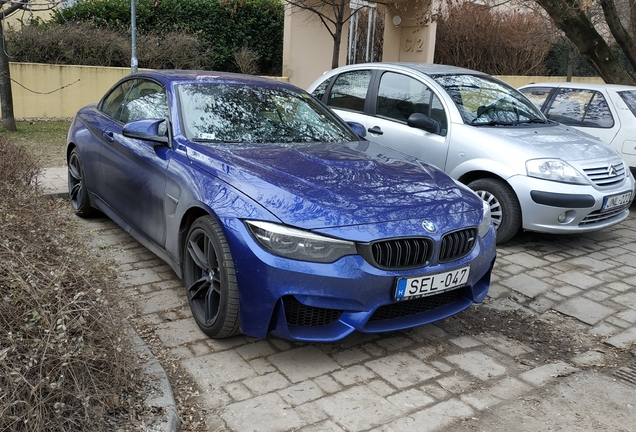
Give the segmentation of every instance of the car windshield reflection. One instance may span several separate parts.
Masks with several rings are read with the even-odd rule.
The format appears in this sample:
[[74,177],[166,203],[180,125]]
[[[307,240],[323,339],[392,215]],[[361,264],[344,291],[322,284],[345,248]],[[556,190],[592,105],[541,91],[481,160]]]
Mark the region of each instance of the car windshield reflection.
[[547,123],[546,119],[536,107],[522,96],[514,89],[501,82],[482,76],[463,74],[456,75],[438,75],[433,77],[446,91],[458,107],[463,119],[466,124],[478,126],[513,126],[525,124]]
[[287,90],[264,87],[254,87],[226,84],[195,83],[179,85],[178,91],[182,112],[182,120],[184,133],[189,140],[201,142],[230,143],[292,143],[356,141],[360,139],[349,130],[334,116],[308,95]]

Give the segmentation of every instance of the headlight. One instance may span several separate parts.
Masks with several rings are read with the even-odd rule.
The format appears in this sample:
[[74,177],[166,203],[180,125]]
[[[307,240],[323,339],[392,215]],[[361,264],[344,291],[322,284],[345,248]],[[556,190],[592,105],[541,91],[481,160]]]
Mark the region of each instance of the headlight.
[[526,161],[526,167],[528,176],[538,178],[565,183],[580,184],[588,184],[587,179],[575,169],[564,161],[557,159],[535,159]]
[[483,217],[481,222],[478,228],[478,233],[480,237],[484,236],[488,233],[490,228],[492,224],[490,205],[486,202],[482,200],[483,208]]
[[327,263],[335,261],[343,256],[357,253],[355,243],[318,235],[313,233],[268,222],[258,221],[244,221],[253,236],[262,247],[273,254],[283,257],[304,261]]

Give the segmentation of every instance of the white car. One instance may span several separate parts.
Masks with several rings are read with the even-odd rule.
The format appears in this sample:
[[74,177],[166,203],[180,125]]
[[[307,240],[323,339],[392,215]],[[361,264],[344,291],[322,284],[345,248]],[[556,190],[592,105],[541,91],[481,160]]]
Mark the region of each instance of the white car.
[[575,128],[594,136],[620,153],[632,171],[636,173],[636,87],[619,85],[564,82],[547,82],[530,84],[519,88],[521,92],[540,108],[547,118]]
[[593,231],[615,225],[627,218],[634,195],[634,179],[618,153],[591,136],[547,119],[536,106],[515,88],[485,73],[451,66],[417,63],[380,63],[347,65],[325,73],[308,88],[309,92],[328,106],[347,122],[357,122],[365,127],[358,133],[366,134],[367,139],[412,155],[439,167],[455,179],[471,188],[489,204],[499,243],[509,240],[521,229],[550,233],[577,233]]

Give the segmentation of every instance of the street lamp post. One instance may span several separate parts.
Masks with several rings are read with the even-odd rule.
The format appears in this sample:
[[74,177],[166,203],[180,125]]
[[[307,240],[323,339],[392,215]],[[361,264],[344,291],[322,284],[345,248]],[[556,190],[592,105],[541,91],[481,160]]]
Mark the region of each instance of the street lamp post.
[[131,59],[131,73],[134,73],[138,71],[138,61],[136,49],[137,38],[136,31],[136,6],[137,0],[131,0],[131,42],[132,46],[131,47],[132,54]]

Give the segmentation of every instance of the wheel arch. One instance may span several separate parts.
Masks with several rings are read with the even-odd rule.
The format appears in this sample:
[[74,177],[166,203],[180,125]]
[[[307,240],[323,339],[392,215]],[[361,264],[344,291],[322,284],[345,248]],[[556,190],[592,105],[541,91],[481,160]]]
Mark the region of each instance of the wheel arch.
[[210,215],[218,221],[218,217],[213,213],[202,207],[195,206],[189,208],[184,214],[180,222],[178,233],[178,249],[181,276],[183,274],[184,252],[184,246],[185,240],[190,229],[195,220],[199,219],[201,217]]
[[70,156],[70,155],[73,150],[74,149],[78,147],[77,144],[71,141],[71,142],[68,143],[66,147],[66,162],[68,163]]
[[506,179],[496,174],[489,171],[479,170],[467,172],[461,175],[458,179],[462,184],[467,185],[473,181],[484,178],[489,178],[496,179],[502,181],[506,183],[510,186]]

